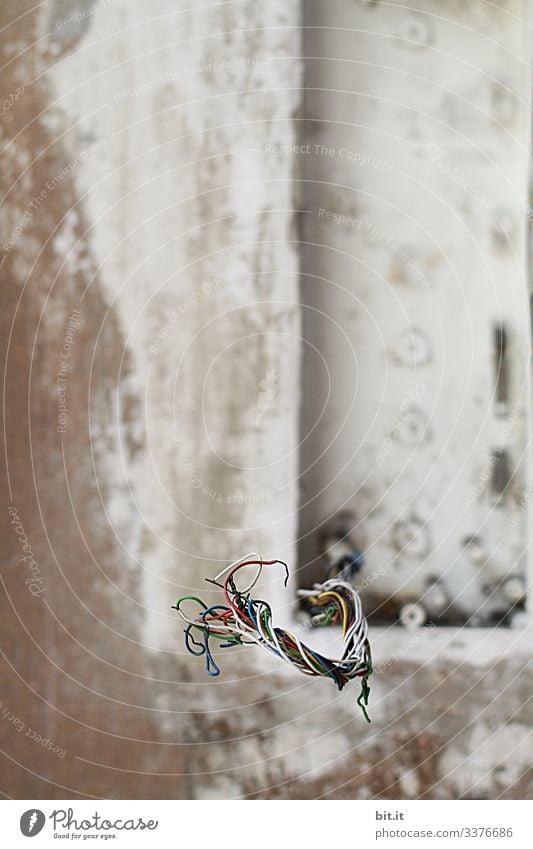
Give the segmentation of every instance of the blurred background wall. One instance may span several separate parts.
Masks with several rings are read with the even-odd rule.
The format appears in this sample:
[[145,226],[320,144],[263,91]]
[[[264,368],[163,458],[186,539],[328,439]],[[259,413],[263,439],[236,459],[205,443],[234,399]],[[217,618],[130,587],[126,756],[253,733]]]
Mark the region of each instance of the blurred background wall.
[[385,569],[366,592],[368,609],[394,607],[410,601],[432,604],[437,581],[448,621],[495,622],[510,612],[513,592],[527,573],[527,513],[530,382],[529,370],[530,322],[528,299],[527,223],[531,218],[528,190],[530,163],[530,32],[525,20],[526,4],[446,3],[405,7],[381,3],[315,3],[306,4],[306,30],[305,140],[311,149],[302,159],[304,171],[302,285],[304,336],[302,459],[301,563],[314,563],[321,552],[317,528],[341,510],[347,510],[366,550],[367,572]]
[[[358,217],[351,198],[335,185],[343,180],[384,197],[392,184],[384,171],[306,154],[301,145],[329,141],[320,122],[347,120],[347,148],[367,153],[357,126],[359,105],[345,90],[365,84],[366,70],[317,61],[320,49],[373,62],[387,44],[387,60],[416,77],[421,67],[402,42],[420,39],[420,14],[431,35],[432,60],[422,71],[431,77],[474,48],[513,92],[517,118],[490,142],[514,167],[510,192],[527,192],[529,76],[525,2],[414,4],[414,24],[400,4],[340,2],[325,4],[226,2],[191,8],[180,0],[118,0],[31,3],[6,1],[0,13],[3,74],[2,341],[4,348],[5,470],[2,647],[0,725],[5,795],[16,798],[390,797],[522,796],[532,791],[527,631],[475,632],[474,638],[429,628],[417,634],[375,629],[377,673],[373,687],[373,726],[366,727],[350,693],[337,694],[327,681],[308,681],[252,650],[224,656],[222,678],[208,681],[201,662],[187,657],[170,606],[180,594],[201,589],[206,600],[217,600],[202,579],[250,549],[289,560],[296,583],[300,566],[317,553],[297,557],[298,541],[339,504],[300,515],[300,393],[304,386],[304,419],[324,385],[302,377],[301,359],[314,351],[352,374],[304,322],[307,306],[333,313],[341,308],[334,297],[299,288],[300,270],[343,282],[359,279],[349,258],[327,266],[330,247],[316,248],[325,225],[317,208]],[[396,134],[417,140],[416,104],[408,103],[411,87],[395,90],[396,109],[376,122],[378,98],[364,119],[383,128],[371,154],[399,169],[398,141],[387,129],[396,116],[411,115]],[[436,120],[454,123],[456,107],[468,114],[486,90],[483,74],[470,79],[461,64],[447,100],[434,106]],[[280,622],[294,616],[293,594],[272,583],[263,589],[274,599]],[[515,282],[525,271],[525,214],[518,224]],[[405,211],[413,201],[422,219],[425,201],[406,187],[399,192]],[[318,422],[312,452],[329,439],[331,416]],[[419,178],[442,190],[440,170],[427,166]],[[486,233],[482,210],[470,204],[471,225]],[[446,250],[458,261],[465,247],[450,237]],[[449,225],[435,214],[428,225],[434,233]],[[395,231],[396,221],[382,218],[376,201],[375,219]],[[413,229],[413,251],[428,258]],[[387,325],[386,299],[375,310]],[[355,307],[353,331],[365,321]]]

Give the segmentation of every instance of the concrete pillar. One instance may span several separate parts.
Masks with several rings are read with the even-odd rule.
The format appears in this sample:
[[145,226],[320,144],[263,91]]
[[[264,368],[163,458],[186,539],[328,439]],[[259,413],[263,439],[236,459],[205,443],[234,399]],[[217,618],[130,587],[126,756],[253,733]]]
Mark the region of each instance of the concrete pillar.
[[[3,576],[9,605],[6,681],[19,719],[68,750],[63,760],[21,735],[8,735],[6,757],[15,765],[11,793],[32,797],[76,794],[180,797],[191,792],[182,779],[190,750],[178,748],[190,735],[183,716],[198,697],[183,681],[205,674],[196,661],[182,663],[183,637],[171,607],[178,595],[205,587],[204,577],[250,548],[294,561],[300,325],[293,164],[268,153],[268,145],[295,141],[294,113],[300,106],[299,4],[234,2],[196,8],[188,2],[54,2],[38,5],[8,2],[2,7],[4,87],[15,94],[3,120],[4,173],[2,318],[7,344],[7,459],[11,495],[4,508],[9,565]],[[35,597],[24,582],[32,570],[20,561],[19,520],[35,556]]]

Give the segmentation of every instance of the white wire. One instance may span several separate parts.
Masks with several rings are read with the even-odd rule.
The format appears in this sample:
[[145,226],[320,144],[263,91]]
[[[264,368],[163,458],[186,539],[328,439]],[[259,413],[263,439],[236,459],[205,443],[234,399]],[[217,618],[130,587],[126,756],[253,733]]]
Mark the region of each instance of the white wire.
[[241,563],[251,559],[258,561],[260,561],[256,575],[252,583],[246,588],[241,591],[244,592],[248,592],[254,587],[258,580],[262,570],[262,563],[261,565],[262,557],[258,552],[250,552],[250,553],[238,559],[222,570],[219,574],[215,576],[215,581],[218,581],[220,577]]
[[[354,677],[369,660],[368,649],[368,627],[358,592],[351,584],[337,578],[332,578],[321,584],[315,584],[313,590],[300,590],[299,595],[306,597],[341,590],[351,598],[354,614],[354,621],[344,636],[344,651],[341,658],[323,657],[331,666],[344,668],[348,664],[354,667],[349,673],[343,672],[345,676]],[[296,659],[289,657],[281,645],[275,627],[271,626],[270,633],[266,632],[259,612],[256,618],[256,627],[243,620],[238,607],[232,611],[234,621],[230,624],[221,620],[216,622],[216,629],[219,636],[236,639],[242,644],[244,636],[248,644],[253,643],[261,646],[274,653],[304,674],[316,676],[320,674],[308,658],[305,644],[291,632],[285,632],[297,647],[300,657]],[[251,584],[238,593],[248,593],[258,581],[263,567],[260,554],[256,552],[251,552],[223,569],[214,579],[218,580],[223,575],[251,558],[259,561],[257,571]],[[190,619],[179,609],[178,614],[188,625],[210,627],[205,623]]]

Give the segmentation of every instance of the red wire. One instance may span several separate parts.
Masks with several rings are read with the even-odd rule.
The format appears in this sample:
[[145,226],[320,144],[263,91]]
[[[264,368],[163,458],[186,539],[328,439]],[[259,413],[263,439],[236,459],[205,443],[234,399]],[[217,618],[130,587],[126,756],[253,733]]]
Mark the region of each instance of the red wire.
[[282,562],[276,559],[268,561],[260,560],[255,560],[247,561],[237,564],[226,577],[223,590],[228,605],[240,616],[245,618],[249,623],[253,625],[252,621],[248,615],[234,605],[229,595],[227,587],[230,580],[237,571],[245,566],[252,565],[262,566],[267,565],[273,565]]

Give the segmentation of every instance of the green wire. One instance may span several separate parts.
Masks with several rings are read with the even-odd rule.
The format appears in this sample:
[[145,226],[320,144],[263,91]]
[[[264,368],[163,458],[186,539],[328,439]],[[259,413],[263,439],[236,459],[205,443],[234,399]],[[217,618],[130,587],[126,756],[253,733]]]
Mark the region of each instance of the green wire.
[[[240,639],[236,637],[232,637],[224,635],[218,635],[209,630],[207,626],[199,623],[193,622],[189,624],[194,628],[203,632],[209,632],[209,637],[235,644],[236,645],[241,645],[242,643]],[[209,609],[207,605],[202,600],[195,596],[191,595],[187,595],[177,599],[176,608],[179,610],[181,603],[187,600],[191,600],[196,602],[205,610]]]
[[357,699],[357,703],[361,709],[367,722],[370,724],[371,720],[366,709],[368,705],[368,699],[370,691],[370,688],[368,684],[368,677],[372,674],[373,670],[371,663],[366,663],[367,673],[362,679],[360,695]]
[[[368,678],[373,672],[372,664],[366,662],[366,673],[362,679],[360,694],[357,699],[357,703],[361,709],[367,722],[371,722],[367,710],[370,688],[368,684]],[[191,626],[204,633],[208,633],[209,637],[235,645],[242,645],[242,639],[236,636],[218,635],[210,631],[208,625],[192,622]],[[319,659],[312,650],[308,650],[308,657],[317,671],[321,674],[336,680],[334,675]],[[176,606],[177,611],[183,602],[189,600],[199,604],[203,610],[209,610],[208,606],[198,597],[191,595],[186,595],[177,599]],[[328,625],[336,611],[336,605],[329,605],[324,616],[323,625]],[[271,640],[273,636],[267,611],[263,610],[261,616],[264,626]],[[288,654],[292,655],[295,659],[299,659],[299,653],[287,647]],[[246,604],[249,596],[244,599]]]
[[176,602],[176,609],[179,610],[181,603],[187,600],[191,600],[197,602],[204,610],[208,609],[207,605],[200,599],[198,597],[190,595],[185,595],[185,596],[178,598]]

